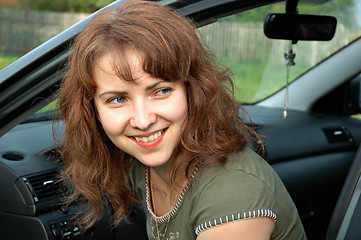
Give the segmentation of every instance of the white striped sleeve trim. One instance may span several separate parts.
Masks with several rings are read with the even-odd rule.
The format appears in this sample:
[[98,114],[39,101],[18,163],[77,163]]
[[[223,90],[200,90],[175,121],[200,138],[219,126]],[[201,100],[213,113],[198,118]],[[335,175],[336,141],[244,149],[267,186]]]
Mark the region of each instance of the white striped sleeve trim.
[[257,210],[246,212],[235,214],[229,215],[231,216],[226,216],[216,219],[205,222],[197,226],[195,230],[195,234],[198,236],[201,232],[212,227],[220,225],[226,223],[238,220],[254,218],[259,217],[269,217],[273,219],[275,222],[277,219],[277,215],[272,211],[268,209],[260,209],[262,210]]

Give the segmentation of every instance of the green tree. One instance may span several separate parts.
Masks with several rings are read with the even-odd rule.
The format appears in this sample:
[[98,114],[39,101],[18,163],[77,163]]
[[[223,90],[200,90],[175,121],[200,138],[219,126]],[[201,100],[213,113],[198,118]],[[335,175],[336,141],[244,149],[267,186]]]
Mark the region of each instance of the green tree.
[[318,5],[310,5],[310,4],[302,6],[302,8],[300,8],[300,13],[304,13],[303,12],[307,13],[320,14],[320,15],[324,14],[337,16],[338,21],[343,23],[349,26],[355,26],[356,22],[355,16],[355,12],[356,6],[355,1],[360,1],[358,0],[332,0],[327,3]]
[[19,0],[19,8],[25,9],[38,10],[50,11],[69,12],[80,12],[91,13],[101,8],[114,1],[115,0]]

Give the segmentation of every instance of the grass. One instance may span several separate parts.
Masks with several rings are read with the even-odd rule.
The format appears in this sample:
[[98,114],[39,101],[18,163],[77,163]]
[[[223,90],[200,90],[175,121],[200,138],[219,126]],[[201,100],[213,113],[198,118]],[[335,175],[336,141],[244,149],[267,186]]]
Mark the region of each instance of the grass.
[[[287,71],[285,64],[278,64],[272,63],[272,64],[252,62],[243,63],[233,62],[225,60],[221,61],[232,70],[233,74],[232,78],[235,86],[235,94],[238,101],[249,103],[254,103],[267,97],[278,91],[286,85],[286,81]],[[296,65],[296,66],[291,67],[290,73],[290,82],[305,71],[307,68],[307,66]]]
[[19,56],[10,55],[10,56],[2,54],[1,52],[0,55],[0,70],[4,68],[19,58]]
[[57,102],[57,100],[54,101],[50,103],[49,104],[38,111],[36,112],[39,113],[47,112],[55,110]]

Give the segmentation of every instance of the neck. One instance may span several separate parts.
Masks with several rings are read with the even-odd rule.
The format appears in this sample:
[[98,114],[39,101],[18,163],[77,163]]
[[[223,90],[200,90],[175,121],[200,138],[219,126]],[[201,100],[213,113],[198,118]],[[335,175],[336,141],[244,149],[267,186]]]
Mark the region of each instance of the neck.
[[162,175],[157,170],[153,168],[150,168],[150,176],[153,187],[156,191],[160,191],[164,194],[170,196],[176,195],[176,198],[181,191],[182,191],[186,184],[188,180],[184,177],[185,178],[177,178],[177,182],[176,185],[171,183],[170,174],[166,174]]
[[180,194],[187,183],[187,179],[184,177],[182,181],[177,180],[177,185],[172,184],[170,178],[170,172],[165,172],[159,171],[159,168],[150,168],[150,183],[151,193],[152,205],[154,212],[157,216],[162,216],[172,210]]
[[[182,184],[175,186],[172,184],[171,177],[172,172],[174,168],[174,164],[178,161],[177,160],[185,158],[185,154],[179,153],[176,158],[174,155],[164,164],[160,166],[152,167],[149,168],[152,170],[152,175],[154,176],[154,180],[152,177],[155,183],[161,182],[163,185],[167,186],[168,189],[177,188],[183,188],[185,184],[184,185]],[[187,182],[186,175],[184,171],[181,171],[184,169],[181,169],[178,174],[184,174],[181,176],[177,176],[177,183],[180,183]]]
[[164,165],[155,167],[150,167],[152,180],[154,183],[158,183],[160,182],[164,185],[168,186],[169,188],[171,185],[171,176],[172,166],[167,166],[170,165],[171,165],[169,161]]

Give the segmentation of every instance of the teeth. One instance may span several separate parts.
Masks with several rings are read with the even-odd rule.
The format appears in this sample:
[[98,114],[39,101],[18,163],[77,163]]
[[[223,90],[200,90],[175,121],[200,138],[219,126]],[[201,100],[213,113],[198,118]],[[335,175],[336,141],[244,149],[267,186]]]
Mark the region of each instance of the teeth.
[[147,142],[152,141],[158,138],[162,135],[162,131],[158,131],[158,132],[154,134],[147,137],[135,137],[136,141],[139,142]]

